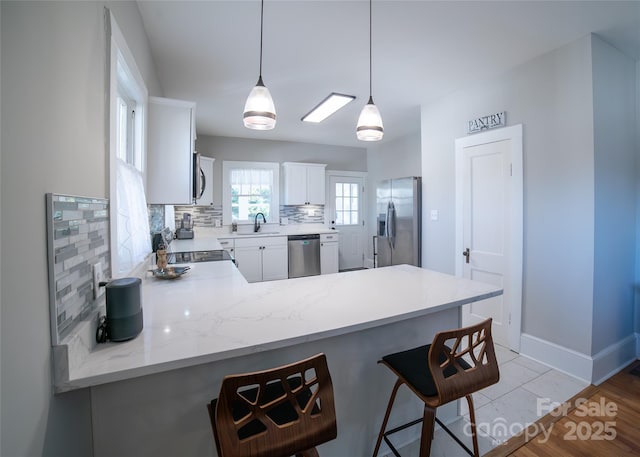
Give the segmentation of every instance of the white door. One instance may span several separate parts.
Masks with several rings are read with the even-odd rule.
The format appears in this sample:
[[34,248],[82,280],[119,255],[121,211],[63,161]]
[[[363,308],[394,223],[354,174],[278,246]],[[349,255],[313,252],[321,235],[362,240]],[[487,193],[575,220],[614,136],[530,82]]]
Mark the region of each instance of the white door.
[[456,140],[457,192],[456,200],[457,210],[457,271],[460,276],[502,287],[504,291],[503,295],[463,306],[462,325],[467,326],[491,317],[493,321],[492,333],[496,343],[518,351],[520,343],[520,332],[522,285],[522,126],[518,125],[475,135]]
[[338,174],[339,172],[327,172],[327,213],[326,218],[330,224],[334,220],[335,227],[339,232],[339,270],[362,268],[364,264],[364,222],[365,218],[364,209],[364,177],[362,173]]

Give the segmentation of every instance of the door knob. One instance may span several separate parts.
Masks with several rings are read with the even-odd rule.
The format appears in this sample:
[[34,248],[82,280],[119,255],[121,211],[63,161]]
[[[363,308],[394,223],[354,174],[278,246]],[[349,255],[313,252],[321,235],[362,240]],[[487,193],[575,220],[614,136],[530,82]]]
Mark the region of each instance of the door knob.
[[468,248],[466,248],[464,252],[462,254],[466,259],[465,263],[469,264],[470,254],[470,249]]

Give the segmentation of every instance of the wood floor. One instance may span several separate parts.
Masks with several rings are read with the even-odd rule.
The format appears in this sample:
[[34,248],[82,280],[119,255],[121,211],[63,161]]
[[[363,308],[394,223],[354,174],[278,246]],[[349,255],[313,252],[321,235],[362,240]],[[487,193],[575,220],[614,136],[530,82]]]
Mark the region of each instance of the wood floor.
[[599,386],[590,386],[560,407],[533,424],[521,434],[514,437],[485,455],[489,457],[503,457],[508,456],[525,457],[590,456],[607,457],[640,456],[640,361],[637,361]]

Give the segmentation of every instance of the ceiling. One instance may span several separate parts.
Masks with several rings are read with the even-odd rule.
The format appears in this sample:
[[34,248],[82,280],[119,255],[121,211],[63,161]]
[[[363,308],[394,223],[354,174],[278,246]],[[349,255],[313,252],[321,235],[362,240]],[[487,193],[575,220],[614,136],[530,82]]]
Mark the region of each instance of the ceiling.
[[[264,1],[264,22],[263,78],[273,97],[278,117],[275,129],[270,131],[253,131],[243,127],[242,114],[246,98],[257,81],[259,68],[260,4],[259,0],[195,1],[142,0],[138,3],[162,88],[166,97],[196,101],[197,134],[292,141],[360,147],[370,146],[356,139],[355,129],[359,112],[367,101],[369,88],[368,21],[369,6],[366,0],[338,0]],[[373,0],[373,97],[384,119],[385,142],[419,130],[420,106],[472,83],[481,81],[593,32],[635,60],[640,60],[640,1],[621,2],[523,1],[425,1]],[[331,92],[355,95],[357,99],[319,125],[303,123],[299,119]]]

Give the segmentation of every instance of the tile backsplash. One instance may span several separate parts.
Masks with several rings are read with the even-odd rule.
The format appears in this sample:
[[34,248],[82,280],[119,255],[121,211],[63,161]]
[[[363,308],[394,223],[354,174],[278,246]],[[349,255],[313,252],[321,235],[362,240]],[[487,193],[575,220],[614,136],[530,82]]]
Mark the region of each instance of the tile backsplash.
[[[223,209],[221,205],[213,205],[211,206],[175,206],[175,212],[176,228],[179,227],[184,213],[190,213],[195,226],[206,227],[213,227],[216,219],[222,221]],[[287,218],[289,224],[315,223],[324,223],[324,205],[311,205],[289,206],[280,205],[280,219]],[[280,220],[276,221],[267,221],[280,223]]]
[[51,321],[52,344],[57,346],[82,321],[86,319],[97,310],[104,297],[93,300],[93,279],[92,264],[101,263],[104,278],[111,277],[109,238],[109,201],[104,199],[60,195],[49,193],[46,196],[50,311]]
[[174,206],[175,214],[175,223],[176,229],[179,228],[183,217],[184,213],[190,213],[192,217],[192,222],[195,226],[202,227],[214,227],[216,218],[222,222],[222,206],[211,205],[209,206]]

